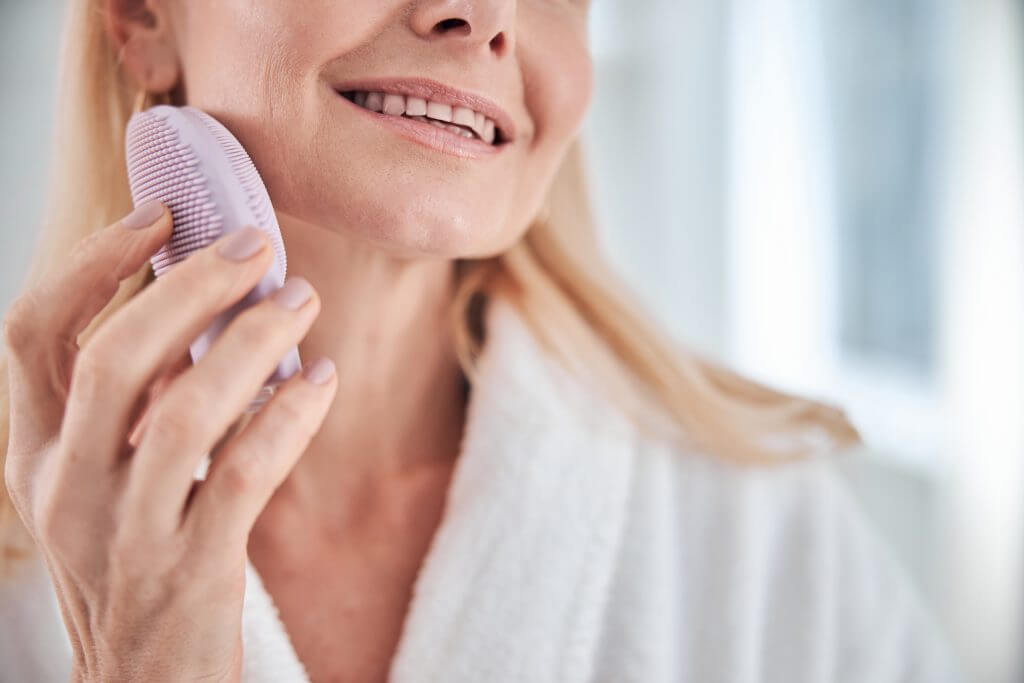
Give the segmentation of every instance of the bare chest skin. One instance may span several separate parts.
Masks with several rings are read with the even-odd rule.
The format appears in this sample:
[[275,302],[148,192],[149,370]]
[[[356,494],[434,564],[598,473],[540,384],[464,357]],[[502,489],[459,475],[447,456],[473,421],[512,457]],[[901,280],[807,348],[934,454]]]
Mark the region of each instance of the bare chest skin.
[[294,553],[250,539],[249,555],[276,607],[295,651],[314,683],[381,683],[386,682],[412,596],[412,589],[441,516],[443,497],[426,499],[419,507],[420,515],[414,524],[405,529],[371,523],[365,527],[351,530],[332,539],[297,536],[289,547],[296,549]]
[[325,565],[271,573],[265,584],[279,610],[280,615],[295,650],[314,683],[326,683],[386,681],[388,670],[396,649],[409,603],[416,568],[402,561],[376,572],[368,567],[356,566],[339,558],[324,558]]

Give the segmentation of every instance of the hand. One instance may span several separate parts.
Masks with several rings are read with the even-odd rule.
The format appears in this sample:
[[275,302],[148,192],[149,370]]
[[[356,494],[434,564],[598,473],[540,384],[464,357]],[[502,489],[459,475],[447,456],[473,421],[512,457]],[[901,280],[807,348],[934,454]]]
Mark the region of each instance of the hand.
[[[74,654],[74,681],[238,681],[242,659],[241,622],[248,534],[258,515],[320,427],[338,386],[331,361],[306,365],[321,369],[321,385],[297,374],[278,386],[277,393],[242,431],[224,437],[290,347],[304,337],[320,310],[320,298],[302,278],[292,278],[282,290],[237,315],[195,365],[187,365],[188,346],[218,314],[242,298],[268,269],[272,256],[268,239],[256,230],[255,252],[247,259],[232,234],[193,254],[115,311],[79,350],[78,335],[114,296],[121,280],[136,272],[171,235],[171,213],[156,203],[146,221],[146,207],[82,240],[64,267],[14,301],[3,323],[10,364],[11,426],[5,480],[18,513],[37,544],[52,578]],[[214,456],[205,481],[194,481],[193,473],[206,452]],[[290,311],[280,301],[301,302],[303,289],[310,298]],[[238,260],[223,256],[220,247],[228,246]],[[150,224],[130,230],[132,222]]]

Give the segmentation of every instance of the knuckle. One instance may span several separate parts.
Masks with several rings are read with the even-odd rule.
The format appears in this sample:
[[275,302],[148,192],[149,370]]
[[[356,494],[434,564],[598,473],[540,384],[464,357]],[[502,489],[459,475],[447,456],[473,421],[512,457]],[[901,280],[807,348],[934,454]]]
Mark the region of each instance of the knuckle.
[[147,426],[145,439],[154,439],[157,443],[186,445],[195,441],[205,428],[204,410],[205,400],[194,390],[175,386],[154,409],[150,424]]
[[117,249],[113,249],[103,230],[90,233],[77,244],[69,256],[65,272],[66,276],[88,285],[88,293],[100,300],[107,301],[116,293],[120,286],[120,280],[112,258],[117,256]]
[[12,506],[24,523],[28,524],[29,519],[25,512],[30,506],[30,495],[27,483],[27,477],[21,472],[19,467],[13,464],[9,459],[4,467],[4,483],[7,494]]
[[[184,280],[189,280],[197,285],[202,285],[204,291],[221,307],[225,307],[238,298],[238,294],[249,291],[265,271],[250,267],[257,259],[245,262],[241,268],[224,268],[224,259],[217,251],[217,242],[207,246],[204,252],[198,253],[180,264],[182,272],[178,275]],[[266,254],[259,258],[268,258]]]
[[262,482],[262,477],[258,468],[249,463],[250,467],[238,462],[225,463],[221,471],[219,479],[219,488],[226,497],[231,498],[245,495],[259,488]]
[[99,344],[92,343],[86,345],[75,357],[70,390],[88,401],[123,387],[124,361],[125,356]]
[[92,309],[99,310],[116,295],[120,287],[120,279],[116,270],[112,269],[104,269],[94,273],[89,273],[88,282],[88,297],[84,300]]
[[52,547],[59,544],[60,540],[63,536],[66,516],[62,514],[59,496],[52,494],[38,496],[33,507],[33,524],[35,528],[35,532],[40,541],[48,547]]
[[85,235],[74,247],[68,259],[72,269],[81,272],[97,272],[102,273],[106,270],[101,263],[105,254],[109,253],[112,245],[108,239],[109,234],[103,230],[94,230]]
[[317,425],[311,420],[310,413],[303,400],[298,396],[298,392],[293,392],[291,396],[281,397],[286,399],[279,402],[275,409],[276,419],[279,425],[279,429],[291,432],[293,436],[305,442],[311,440],[317,430]]
[[21,492],[27,488],[25,484],[28,476],[22,470],[22,458],[11,457],[10,452],[4,463],[4,485],[9,497],[15,505],[22,503],[23,496]]
[[259,351],[267,346],[270,339],[274,333],[274,327],[267,324],[267,317],[260,314],[259,307],[252,307],[237,318],[232,343],[238,347],[240,352],[250,355],[256,355]]
[[50,547],[63,546],[73,533],[75,527],[80,528],[81,510],[76,510],[74,502],[67,495],[69,483],[65,473],[57,463],[67,458],[59,456],[38,479],[33,489],[32,495],[26,506],[32,513],[32,523],[39,538]]
[[29,347],[32,343],[35,335],[34,313],[37,309],[36,296],[31,292],[25,292],[11,303],[3,320],[3,338],[8,349],[17,352]]

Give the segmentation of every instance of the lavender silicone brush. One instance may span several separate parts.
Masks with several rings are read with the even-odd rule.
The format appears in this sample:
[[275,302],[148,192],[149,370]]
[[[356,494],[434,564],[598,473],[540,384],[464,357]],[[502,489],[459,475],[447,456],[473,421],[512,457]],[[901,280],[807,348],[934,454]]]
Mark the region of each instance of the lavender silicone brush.
[[[189,347],[193,362],[198,361],[234,316],[276,290],[285,282],[286,256],[278,223],[265,187],[249,156],[236,138],[217,120],[197,108],[160,105],[132,115],[126,130],[126,162],[134,206],[157,198],[170,208],[174,223],[171,239],[151,257],[151,264],[158,279],[180,261],[224,235],[250,225],[258,226],[269,235],[275,257],[267,271],[255,287],[233,306],[221,313]],[[294,346],[279,363],[249,407],[248,412],[257,411],[273,394],[274,387],[301,368],[298,350]]]

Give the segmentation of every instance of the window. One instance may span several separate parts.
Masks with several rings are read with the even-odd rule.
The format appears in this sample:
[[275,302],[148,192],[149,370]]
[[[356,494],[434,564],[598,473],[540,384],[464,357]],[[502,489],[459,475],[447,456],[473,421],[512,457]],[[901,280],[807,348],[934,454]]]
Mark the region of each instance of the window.
[[887,360],[926,376],[934,366],[936,321],[935,268],[938,235],[936,178],[933,172],[941,163],[939,118],[941,109],[940,54],[940,18],[944,4],[918,0],[832,0],[822,4],[822,42],[825,61],[825,82],[833,149],[835,212],[839,259],[839,338],[843,353]]

